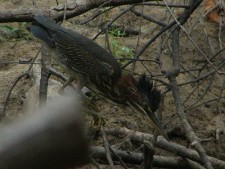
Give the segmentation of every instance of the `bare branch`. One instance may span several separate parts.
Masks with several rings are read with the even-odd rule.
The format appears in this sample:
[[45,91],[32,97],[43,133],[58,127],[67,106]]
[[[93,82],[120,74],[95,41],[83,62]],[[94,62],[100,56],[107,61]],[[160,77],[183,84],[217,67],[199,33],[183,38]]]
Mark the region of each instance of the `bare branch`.
[[[43,14],[49,16],[53,18],[57,21],[63,20],[64,16],[64,4],[62,4],[47,10],[35,9],[32,8],[28,9],[19,9],[1,10],[0,13],[0,23],[13,22],[29,22],[33,21],[33,15],[38,14]],[[106,3],[105,4],[105,0],[97,0],[93,1],[87,0],[83,0],[78,2],[73,2],[67,3],[67,9],[65,15],[66,18],[69,19],[76,16],[80,15],[92,9],[100,7],[106,7],[117,6],[135,4],[143,2],[143,0],[119,0],[121,1],[115,0],[111,0]],[[161,1],[159,0],[145,0],[148,1]]]
[[[201,162],[201,160],[198,154],[195,150],[188,148],[178,144],[171,141],[171,142],[166,141],[162,136],[159,136],[155,145],[157,147],[165,150],[175,154],[184,158],[188,158],[189,159],[197,162]],[[107,128],[105,130],[106,134],[109,134],[115,136],[129,136],[131,142],[136,143],[142,143],[146,140],[153,140],[153,135],[140,132],[136,131],[133,131],[126,128],[115,128],[111,129]],[[208,155],[209,160],[212,164],[214,168],[219,169],[225,169],[225,161],[220,160],[216,158],[209,156]]]
[[[204,169],[204,167],[203,167],[197,163],[190,160],[186,160],[179,157],[174,157],[156,156],[155,154],[153,161],[153,167],[165,168],[178,169],[182,168],[185,169]],[[113,151],[117,153],[125,162],[133,164],[141,164],[144,159],[143,160],[143,155],[144,154],[140,153],[127,152],[116,149],[113,149]],[[105,151],[103,147],[100,147],[95,146],[91,147],[92,152],[92,156],[97,159],[106,160],[105,157]],[[113,155],[112,157],[115,159],[117,158]]]
[[167,75],[171,85],[171,88],[175,104],[176,108],[176,111],[181,121],[181,125],[184,127],[186,136],[188,140],[192,143],[195,143],[195,147],[199,154],[202,161],[202,164],[208,169],[213,169],[211,162],[209,161],[205,151],[201,144],[200,145],[199,139],[196,135],[193,129],[187,120],[186,116],[184,112],[184,109],[180,94],[180,90],[177,84],[177,79],[175,78],[179,75],[180,67],[179,44],[179,32],[180,28],[178,27],[174,30],[173,34],[172,45],[172,52],[173,64],[172,66],[173,68]]

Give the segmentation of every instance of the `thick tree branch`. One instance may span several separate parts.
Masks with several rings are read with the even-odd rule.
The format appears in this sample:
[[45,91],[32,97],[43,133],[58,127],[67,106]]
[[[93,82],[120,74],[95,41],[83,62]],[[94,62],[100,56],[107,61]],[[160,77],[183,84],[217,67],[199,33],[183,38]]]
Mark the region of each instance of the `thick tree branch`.
[[[95,8],[102,7],[117,6],[135,4],[143,2],[143,0],[111,0],[107,2],[104,0],[96,0],[92,1],[88,0],[83,0],[83,1],[67,3],[67,8],[65,13],[64,8],[64,3],[63,5],[59,5],[50,9],[46,10],[36,9],[31,8],[29,9],[19,9],[1,10],[0,13],[0,23],[11,22],[31,22],[33,19],[33,15],[38,14],[43,14],[51,17],[55,19],[56,21],[63,20],[64,15],[64,11],[67,19],[77,16]],[[148,1],[161,1],[159,0],[145,0]]]
[[[175,154],[184,158],[188,158],[189,159],[197,162],[201,162],[201,160],[198,154],[195,150],[186,148],[186,147],[180,145],[171,141],[171,142],[166,141],[162,136],[159,136],[155,145],[157,147],[165,150]],[[138,143],[142,143],[146,140],[153,140],[153,136],[150,134],[143,133],[136,131],[135,132],[126,128],[115,128],[113,129],[105,129],[106,134],[109,134],[115,136],[115,137],[120,136],[125,136],[123,137],[129,136],[131,142]],[[219,169],[225,169],[225,161],[220,160],[213,157],[208,156],[209,160],[212,164],[214,168]]]
[[[153,167],[165,168],[180,169],[180,168],[185,169],[204,169],[204,167],[203,167],[197,163],[190,160],[186,160],[179,157],[172,157],[158,156],[154,155],[153,163]],[[126,163],[135,164],[140,164],[143,162],[144,158],[142,153],[138,153],[128,152],[116,149],[113,149],[113,151],[117,153]],[[92,153],[92,157],[97,159],[106,160],[105,153],[106,153],[104,148],[102,147],[93,146],[92,148],[91,146]],[[112,155],[112,157],[115,161],[116,159],[115,155]]]
[[177,84],[177,80],[176,78],[179,74],[180,70],[180,66],[179,45],[179,37],[180,27],[178,27],[173,31],[172,46],[172,51],[173,65],[170,67],[173,67],[172,70],[167,73],[167,76],[170,82],[172,92],[175,104],[176,110],[176,111],[181,121],[181,124],[183,128],[184,126],[186,136],[189,141],[190,141],[192,145],[194,145],[196,150],[197,150],[202,161],[202,164],[208,169],[213,169],[212,165],[208,158],[206,154],[206,152],[202,146],[199,141],[199,139],[196,135],[193,129],[187,120],[184,110],[183,103],[181,99],[180,90]]

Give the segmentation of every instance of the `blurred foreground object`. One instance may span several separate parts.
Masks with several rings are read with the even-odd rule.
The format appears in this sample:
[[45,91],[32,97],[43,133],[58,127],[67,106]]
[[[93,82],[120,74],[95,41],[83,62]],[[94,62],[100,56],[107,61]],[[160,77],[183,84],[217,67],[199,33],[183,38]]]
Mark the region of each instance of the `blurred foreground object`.
[[2,124],[0,127],[0,168],[3,169],[62,169],[71,167],[75,167],[86,164],[88,161],[88,148],[84,132],[83,120],[81,114],[81,107],[78,99],[73,99],[70,97],[60,97],[60,101],[56,101],[53,103],[42,109],[38,112],[24,116],[20,119],[13,121],[7,124]]

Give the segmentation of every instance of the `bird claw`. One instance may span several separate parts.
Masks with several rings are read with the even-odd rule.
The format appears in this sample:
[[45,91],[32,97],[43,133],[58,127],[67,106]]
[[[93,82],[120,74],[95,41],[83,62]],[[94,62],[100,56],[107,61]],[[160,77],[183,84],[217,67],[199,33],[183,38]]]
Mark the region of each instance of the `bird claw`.
[[97,112],[99,112],[98,108],[97,107],[93,101],[92,102],[92,97],[89,97],[85,95],[81,94],[80,96],[82,99],[84,107],[85,107],[89,110],[86,112],[89,112],[87,113],[93,117],[93,123],[92,123],[94,127],[99,127],[106,124],[106,122],[104,118],[100,116]]
[[[99,115],[97,115],[93,117],[93,123],[92,123],[94,127],[99,128],[102,126],[104,126],[106,123],[105,119]],[[96,116],[97,116],[97,117],[96,118]]]
[[103,124],[103,127],[106,123],[105,119],[103,119],[105,118],[101,116],[95,111],[88,109],[87,113],[93,117],[93,120],[92,125],[96,128],[98,128],[102,126]]

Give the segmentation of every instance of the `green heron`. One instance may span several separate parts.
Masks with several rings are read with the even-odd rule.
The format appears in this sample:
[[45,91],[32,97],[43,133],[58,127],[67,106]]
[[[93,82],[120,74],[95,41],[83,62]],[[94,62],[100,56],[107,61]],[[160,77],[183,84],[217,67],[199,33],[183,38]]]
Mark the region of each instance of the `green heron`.
[[150,118],[158,132],[166,138],[168,137],[163,130],[163,128],[160,123],[155,114],[155,112],[158,108],[160,103],[161,95],[160,91],[153,87],[152,83],[144,74],[137,80],[130,74],[123,74],[119,64],[113,56],[106,50],[91,40],[71,30],[65,28],[57,24],[55,21],[48,17],[41,15],[35,15],[33,24],[27,28],[35,37],[40,39],[46,43],[50,51],[53,58],[70,76],[70,81],[65,84],[71,83],[71,79],[78,78],[81,84],[82,84],[101,97],[118,104],[130,105],[132,107],[136,110],[146,115]]

